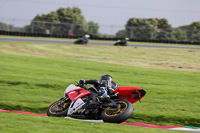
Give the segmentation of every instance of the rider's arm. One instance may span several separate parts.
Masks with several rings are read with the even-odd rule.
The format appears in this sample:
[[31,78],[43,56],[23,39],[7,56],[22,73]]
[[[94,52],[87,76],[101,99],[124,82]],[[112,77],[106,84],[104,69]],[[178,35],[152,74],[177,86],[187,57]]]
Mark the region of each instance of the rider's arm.
[[86,80],[86,84],[99,84],[99,81],[97,80]]
[[79,82],[79,86],[83,86],[85,84],[92,84],[96,87],[100,85],[98,84],[100,84],[98,80],[80,80]]

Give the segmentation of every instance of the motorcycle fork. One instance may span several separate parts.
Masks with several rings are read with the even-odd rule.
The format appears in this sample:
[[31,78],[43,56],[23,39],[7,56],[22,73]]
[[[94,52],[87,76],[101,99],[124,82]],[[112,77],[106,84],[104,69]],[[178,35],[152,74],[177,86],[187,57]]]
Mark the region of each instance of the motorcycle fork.
[[67,106],[69,99],[70,101],[69,97],[65,97],[67,98],[62,98],[66,100],[61,103],[62,105],[61,104],[62,108],[66,108],[66,104]]

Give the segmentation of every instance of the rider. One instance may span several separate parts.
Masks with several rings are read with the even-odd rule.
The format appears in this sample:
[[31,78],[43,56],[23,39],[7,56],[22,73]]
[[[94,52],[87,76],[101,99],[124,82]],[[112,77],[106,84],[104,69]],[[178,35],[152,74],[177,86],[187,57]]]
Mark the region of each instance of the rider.
[[86,35],[81,38],[86,41],[86,45],[88,42],[88,38],[89,40],[90,35]]
[[87,34],[83,36],[78,38],[79,41],[83,41],[86,45],[88,42],[89,37],[90,39],[90,35],[87,35]]
[[85,84],[93,84],[94,86],[97,90],[100,96],[99,97],[99,98],[104,99],[108,99],[111,97],[108,95],[112,95],[114,90],[115,89],[119,86],[113,81],[112,80],[112,76],[110,75],[103,75],[98,79],[100,80],[80,80],[79,82],[79,86],[83,86]]
[[120,39],[120,43],[124,44],[128,44],[127,43],[129,40],[129,38],[125,38],[121,40]]

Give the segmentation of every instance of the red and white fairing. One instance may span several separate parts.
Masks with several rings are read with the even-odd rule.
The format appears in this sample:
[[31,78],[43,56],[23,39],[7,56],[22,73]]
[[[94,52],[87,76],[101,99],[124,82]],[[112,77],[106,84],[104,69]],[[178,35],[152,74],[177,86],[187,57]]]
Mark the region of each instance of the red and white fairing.
[[70,115],[80,110],[85,103],[81,98],[87,95],[91,94],[92,93],[84,89],[79,87],[72,84],[71,85],[67,87],[64,93],[64,96],[68,96],[72,102],[71,103],[69,108],[68,111],[67,115]]

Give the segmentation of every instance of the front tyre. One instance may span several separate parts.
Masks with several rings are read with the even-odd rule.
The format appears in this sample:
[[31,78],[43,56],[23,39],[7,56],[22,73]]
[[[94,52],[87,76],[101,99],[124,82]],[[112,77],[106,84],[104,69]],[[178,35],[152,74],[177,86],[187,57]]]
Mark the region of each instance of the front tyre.
[[79,44],[79,41],[78,40],[73,43],[75,44]]
[[121,100],[116,101],[116,102],[118,105],[118,107],[116,108],[107,107],[106,109],[102,111],[101,116],[101,117],[104,122],[115,123],[119,123],[123,122],[129,118],[132,114],[134,109],[131,103],[128,101],[120,99]]
[[118,46],[118,43],[115,43],[112,45],[117,46]]
[[68,109],[71,103],[72,102],[68,99],[69,100],[61,99],[57,101],[50,105],[48,109],[47,110],[47,115],[50,116],[60,117],[63,116],[67,116]]

